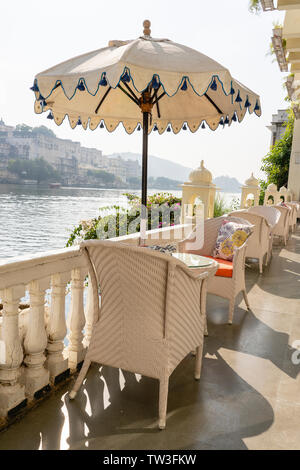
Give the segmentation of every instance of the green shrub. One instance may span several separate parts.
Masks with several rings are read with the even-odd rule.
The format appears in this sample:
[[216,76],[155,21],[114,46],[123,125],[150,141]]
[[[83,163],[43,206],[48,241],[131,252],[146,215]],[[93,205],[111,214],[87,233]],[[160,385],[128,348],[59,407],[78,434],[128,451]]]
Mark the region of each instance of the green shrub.
[[[134,194],[126,193],[129,205],[128,209],[116,205],[100,208],[100,216],[86,221],[81,221],[79,225],[74,228],[67,242],[67,247],[84,240],[101,238],[100,239],[122,236],[140,231],[140,223],[139,223],[141,199]],[[158,193],[147,197],[148,221],[148,229],[162,228],[168,226],[172,226],[180,223],[181,203],[181,198],[176,197],[169,193]],[[168,213],[170,213],[170,217],[168,219]],[[159,207],[159,211],[155,210]]]

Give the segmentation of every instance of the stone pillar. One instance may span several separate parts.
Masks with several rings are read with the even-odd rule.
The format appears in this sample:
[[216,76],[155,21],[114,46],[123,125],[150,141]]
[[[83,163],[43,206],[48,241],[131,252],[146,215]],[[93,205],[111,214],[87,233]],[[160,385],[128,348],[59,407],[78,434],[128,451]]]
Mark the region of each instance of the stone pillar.
[[214,213],[214,205],[216,190],[219,189],[212,182],[212,173],[204,167],[204,161],[202,160],[199,168],[192,171],[189,176],[189,181],[181,185],[182,189],[182,202],[181,223],[188,223],[196,217],[197,202],[203,205],[204,218],[212,218]]
[[47,344],[47,337],[45,321],[45,292],[50,283],[50,278],[33,281],[29,284],[30,304],[28,327],[25,334],[24,343],[25,357],[24,362],[25,364],[24,375],[26,395],[30,398],[33,398],[35,393],[39,391],[49,384],[49,372],[44,366],[46,359],[45,352]]
[[21,368],[20,367],[23,360],[23,351],[20,340],[19,333],[18,309],[20,298],[24,296],[25,290],[23,286],[15,286],[1,291],[1,297],[3,304],[3,316],[1,332],[0,347],[0,418],[5,418],[10,410],[22,403],[25,399],[25,387],[19,381]]
[[286,187],[282,186],[279,191],[279,204],[281,201],[286,202],[288,201],[288,192]]
[[292,200],[300,201],[300,119],[295,119],[294,126],[292,146],[289,169],[288,184],[288,189],[292,194]]
[[52,276],[51,281],[52,292],[51,293],[51,301],[50,314],[47,329],[48,342],[47,347],[47,355],[46,366],[50,373],[51,382],[54,382],[57,376],[68,370],[68,358],[64,356],[64,340],[67,333],[67,330],[65,314],[65,307],[66,285],[69,279],[69,273],[64,274],[56,274]]
[[71,305],[70,312],[67,323],[70,331],[69,336],[69,344],[68,348],[69,366],[74,371],[79,363],[83,361],[85,353],[85,348],[83,344],[83,329],[85,325],[84,304],[83,300],[84,286],[86,271],[80,268],[72,269],[71,292]]
[[[278,189],[277,191],[277,187],[274,183],[270,183],[272,184],[269,184],[265,192],[264,203],[264,205],[273,205],[280,203],[280,199]],[[270,197],[271,196],[273,197],[273,202],[271,202],[272,200]]]
[[[241,187],[242,191],[241,196],[241,202],[240,206],[242,209],[245,208],[250,207],[250,205],[258,206],[259,202],[259,198],[260,192],[259,181],[254,177],[253,173],[252,173],[250,178],[246,180],[244,186]],[[252,195],[253,197],[251,198],[248,197]],[[249,199],[251,200],[249,203]]]

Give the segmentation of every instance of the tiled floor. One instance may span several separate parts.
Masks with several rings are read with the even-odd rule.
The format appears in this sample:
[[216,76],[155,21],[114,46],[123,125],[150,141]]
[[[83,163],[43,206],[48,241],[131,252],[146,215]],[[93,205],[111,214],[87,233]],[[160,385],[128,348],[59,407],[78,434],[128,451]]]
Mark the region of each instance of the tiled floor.
[[300,364],[293,364],[291,356],[298,357],[295,341],[300,340],[300,228],[285,248],[276,247],[270,266],[260,276],[256,264],[251,264],[246,272],[248,296],[252,310],[246,312],[243,300],[236,306],[233,326],[226,325],[228,304],[225,300],[211,296],[208,301],[209,336],[205,340],[203,366],[201,380],[197,383],[193,378],[194,357],[189,356],[180,364],[171,377],[169,393],[167,428],[163,431],[157,430],[158,381],[107,367],[92,366],[84,386],[75,401],[70,402],[66,394],[71,387],[70,383],[0,435],[0,449],[300,449]]

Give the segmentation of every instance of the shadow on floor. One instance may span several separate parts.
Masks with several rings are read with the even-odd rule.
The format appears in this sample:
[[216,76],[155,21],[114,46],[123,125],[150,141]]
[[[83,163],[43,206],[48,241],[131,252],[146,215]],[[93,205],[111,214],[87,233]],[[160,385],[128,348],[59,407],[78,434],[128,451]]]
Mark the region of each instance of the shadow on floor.
[[[65,389],[26,416],[20,423],[14,425],[0,435],[0,449],[87,449],[162,449],[223,448],[246,449],[243,438],[262,433],[273,424],[274,415],[270,402],[237,375],[217,352],[215,359],[203,358],[203,380],[195,381],[193,377],[194,357],[190,355],[181,363],[171,376],[169,392],[167,427],[165,431],[159,431],[157,427],[158,399],[158,381],[145,377],[138,381],[135,374],[104,366],[100,369],[95,363],[91,367],[86,380],[74,401],[70,401]],[[204,375],[209,368],[209,378]]]

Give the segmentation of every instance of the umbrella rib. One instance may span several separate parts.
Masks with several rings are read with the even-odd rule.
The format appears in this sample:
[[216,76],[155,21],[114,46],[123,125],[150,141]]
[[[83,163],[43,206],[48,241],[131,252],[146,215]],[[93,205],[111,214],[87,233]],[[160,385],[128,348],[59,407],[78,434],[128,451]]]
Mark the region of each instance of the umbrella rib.
[[158,97],[157,98],[153,103],[154,104],[156,104],[162,97],[166,95],[166,92],[164,92]]
[[158,118],[160,119],[161,116],[160,111],[159,104],[157,100],[156,102],[156,106]]
[[205,93],[204,94],[204,95],[207,99],[215,108],[218,112],[219,114],[223,114],[223,113],[220,109],[210,97]]
[[137,105],[140,107],[140,103],[134,98],[123,88],[122,87],[119,83],[117,86],[124,94],[125,94]]
[[[159,86],[154,92],[152,98],[151,96],[151,101],[153,104],[153,100],[156,98],[159,88],[160,90],[161,85],[160,83]],[[161,117],[158,101],[155,102],[157,111],[158,118],[160,118]]]
[[95,111],[96,115],[97,114],[103,102],[107,96],[110,91],[112,87],[109,87],[102,98]]
[[123,82],[126,87],[131,94],[134,99],[138,102],[139,102],[139,99],[133,91],[126,82]]

